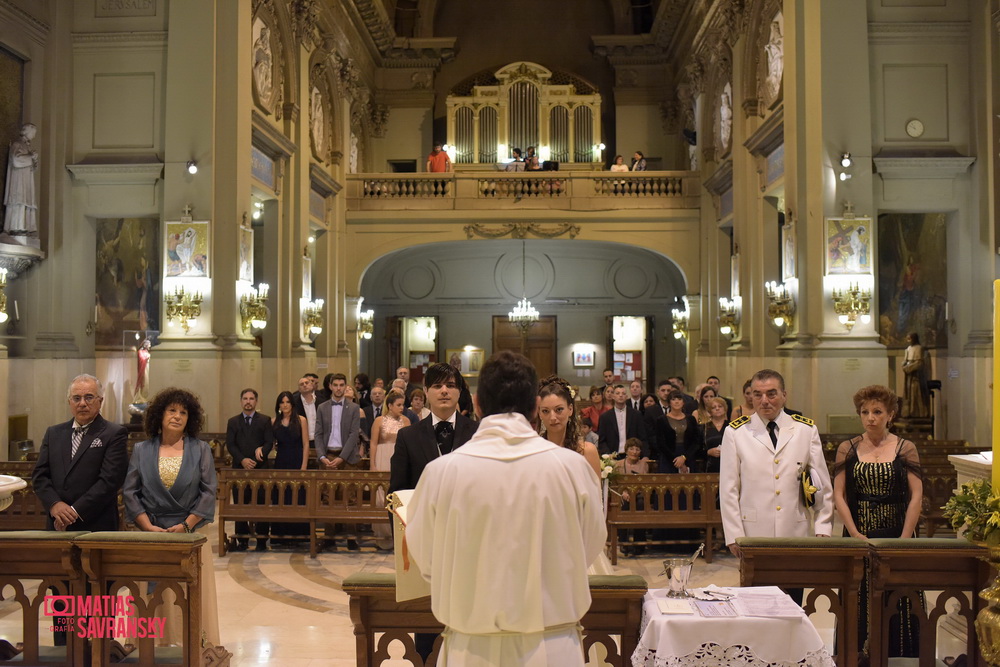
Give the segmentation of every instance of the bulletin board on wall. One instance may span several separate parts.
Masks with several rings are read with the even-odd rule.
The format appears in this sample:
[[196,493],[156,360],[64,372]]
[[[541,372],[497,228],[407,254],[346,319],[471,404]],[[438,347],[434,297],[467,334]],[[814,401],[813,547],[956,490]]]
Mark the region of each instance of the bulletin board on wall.
[[643,380],[643,353],[640,349],[634,351],[615,351],[613,355],[613,369],[616,381],[627,382],[637,379]]
[[425,373],[430,364],[437,363],[436,353],[432,352],[411,352],[409,360],[410,380],[410,384],[422,385]]

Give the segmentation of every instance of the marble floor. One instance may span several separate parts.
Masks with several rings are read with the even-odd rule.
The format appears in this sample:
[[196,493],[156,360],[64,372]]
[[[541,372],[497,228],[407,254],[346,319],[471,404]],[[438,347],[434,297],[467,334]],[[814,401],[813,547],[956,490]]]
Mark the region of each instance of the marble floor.
[[[348,611],[348,597],[341,590],[342,579],[355,572],[391,572],[394,568],[392,554],[375,550],[372,540],[361,539],[361,551],[348,551],[341,541],[335,551],[325,551],[315,559],[309,559],[307,547],[295,549],[274,549],[265,553],[250,552],[230,553],[224,558],[215,557],[213,564],[216,581],[222,644],[233,653],[232,667],[266,664],[288,667],[345,667],[355,665],[355,641]],[[714,583],[720,586],[739,585],[738,561],[727,553],[720,553],[710,565],[699,558],[690,577],[692,588]],[[616,573],[641,575],[652,589],[664,586],[662,559],[668,555],[661,552],[649,556],[619,558]],[[0,600],[0,637],[15,640],[21,637],[19,608],[14,602]],[[833,642],[833,615],[819,613],[810,617],[829,647]],[[217,541],[217,531],[212,529],[204,532],[214,545]],[[942,649],[953,648],[957,641],[944,639]],[[408,665],[407,661],[399,661],[393,666]]]

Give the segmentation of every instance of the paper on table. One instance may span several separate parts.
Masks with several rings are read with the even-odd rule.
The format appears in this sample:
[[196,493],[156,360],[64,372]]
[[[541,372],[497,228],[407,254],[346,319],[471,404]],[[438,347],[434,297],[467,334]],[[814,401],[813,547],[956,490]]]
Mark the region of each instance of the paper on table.
[[742,589],[733,601],[733,605],[740,616],[781,617],[792,617],[801,616],[804,612],[793,600],[780,590],[773,591],[765,590],[752,590]]
[[666,614],[693,614],[694,612],[687,599],[661,598],[656,600],[660,612]]
[[703,617],[735,617],[739,615],[737,611],[729,601],[711,601],[693,600],[691,603]]

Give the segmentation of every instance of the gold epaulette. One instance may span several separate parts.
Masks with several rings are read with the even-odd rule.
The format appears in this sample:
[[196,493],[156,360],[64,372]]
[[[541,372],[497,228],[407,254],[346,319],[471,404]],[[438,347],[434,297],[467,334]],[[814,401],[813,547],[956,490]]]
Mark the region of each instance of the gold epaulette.
[[792,419],[801,423],[805,424],[809,426],[814,426],[815,422],[811,419],[801,415],[796,415],[791,415]]
[[750,421],[751,417],[745,415],[730,422],[729,425],[730,428],[736,429],[744,425]]

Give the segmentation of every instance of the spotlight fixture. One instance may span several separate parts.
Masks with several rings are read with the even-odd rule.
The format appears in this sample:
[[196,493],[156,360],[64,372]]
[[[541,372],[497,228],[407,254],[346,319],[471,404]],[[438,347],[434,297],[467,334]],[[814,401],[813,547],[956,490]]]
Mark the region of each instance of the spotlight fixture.
[[261,219],[263,207],[263,202],[255,199],[253,202],[254,209],[251,217],[255,220]]
[[853,162],[850,152],[844,152],[840,157],[840,163],[843,168],[848,168],[852,166]]
[[846,181],[852,178],[852,175],[847,173],[848,172],[841,172],[839,175],[839,179],[842,181]]
[[193,160],[189,160],[186,165],[188,173],[193,175],[197,173],[198,169],[197,162]]

